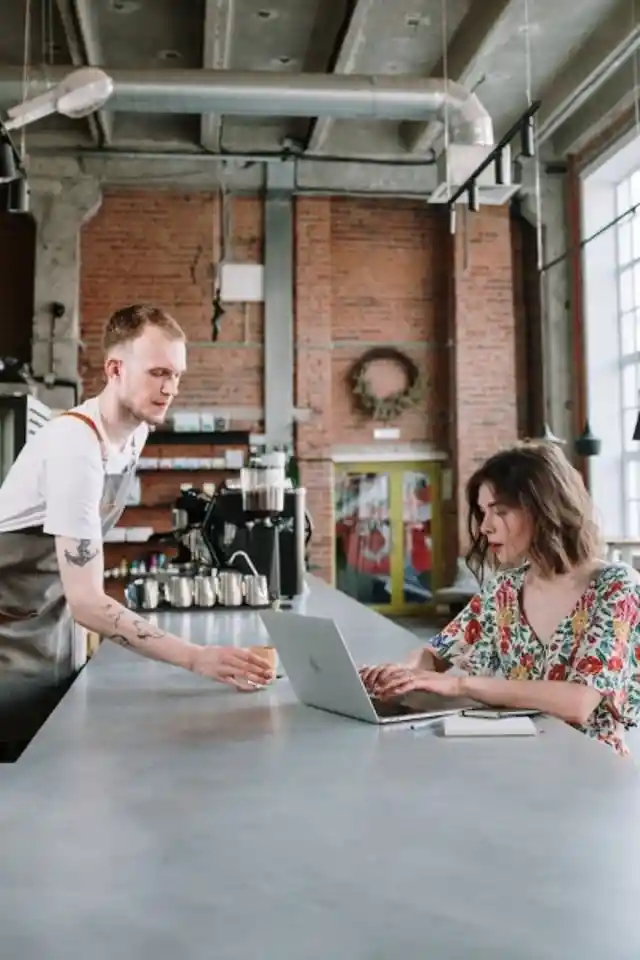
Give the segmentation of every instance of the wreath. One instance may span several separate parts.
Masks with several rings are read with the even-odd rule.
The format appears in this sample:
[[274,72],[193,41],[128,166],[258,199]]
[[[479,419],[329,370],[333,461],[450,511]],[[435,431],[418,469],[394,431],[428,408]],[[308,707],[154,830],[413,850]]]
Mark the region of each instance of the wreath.
[[[348,383],[355,405],[372,419],[385,422],[398,417],[403,411],[416,405],[422,394],[421,376],[417,365],[406,355],[394,348],[378,347],[368,351],[353,364],[348,374]],[[373,391],[368,376],[369,368],[378,361],[391,361],[403,370],[405,377],[405,385],[403,389],[384,396],[379,396]]]

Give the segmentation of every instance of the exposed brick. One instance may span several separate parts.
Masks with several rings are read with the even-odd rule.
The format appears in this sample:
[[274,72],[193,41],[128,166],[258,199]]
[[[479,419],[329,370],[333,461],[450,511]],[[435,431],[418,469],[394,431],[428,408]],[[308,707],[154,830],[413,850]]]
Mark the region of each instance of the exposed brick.
[[[459,480],[455,502],[443,505],[442,542],[449,568],[463,541],[461,487],[478,461],[517,436],[517,385],[511,231],[507,209],[483,209],[480,213],[460,218],[456,238],[450,238],[446,212],[418,201],[319,197],[297,197],[295,205],[295,403],[312,412],[296,429],[297,452],[315,528],[310,561],[328,579],[333,571],[333,446],[372,442],[374,424],[355,410],[345,382],[349,365],[371,345],[393,344],[413,358],[423,375],[424,393],[418,406],[397,418],[403,441],[430,441],[450,456]],[[190,340],[189,367],[179,398],[180,405],[263,406],[263,306],[230,306],[221,322],[220,344],[211,344],[212,263],[219,256],[219,213],[215,194],[159,191],[109,191],[99,213],[82,231],[82,337],[86,347],[84,378],[87,392],[99,389],[101,378],[100,334],[112,309],[141,299],[167,306],[184,327]],[[263,218],[260,198],[235,198],[226,255],[234,260],[263,260]],[[178,477],[167,473],[144,480],[145,502],[163,503],[175,493]],[[194,473],[197,485],[209,477]],[[393,371],[379,372],[391,382]]]
[[[206,341],[208,346],[192,345],[189,350],[189,371],[183,383],[178,403],[185,406],[230,404],[258,406],[262,404],[262,363],[263,307],[259,304],[229,306],[220,323],[220,345],[212,344],[212,301],[214,290],[213,263],[218,260],[220,248],[218,196],[214,194],[158,191],[108,191],[98,215],[82,229],[81,337],[85,346],[82,372],[87,395],[99,390],[103,381],[100,342],[104,323],[113,310],[133,302],[150,302],[166,307],[183,326],[190,341]],[[262,262],[263,208],[258,198],[234,198],[231,207],[232,242],[227,245],[226,258],[247,262]]]
[[466,518],[465,485],[472,473],[488,456],[517,439],[516,341],[513,296],[512,256],[509,211],[503,208],[485,208],[482,212],[463,218],[454,238],[452,337],[454,344],[453,380],[455,395],[455,434],[453,448],[457,480],[459,541],[463,550],[466,545]]

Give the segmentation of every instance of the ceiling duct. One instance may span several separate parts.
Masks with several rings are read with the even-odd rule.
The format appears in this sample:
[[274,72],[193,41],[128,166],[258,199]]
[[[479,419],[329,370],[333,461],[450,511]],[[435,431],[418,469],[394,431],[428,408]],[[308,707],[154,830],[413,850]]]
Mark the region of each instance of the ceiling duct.
[[[329,117],[335,119],[362,119],[408,121],[438,121],[449,123],[449,142],[480,146],[492,146],[494,142],[492,119],[477,96],[458,83],[441,79],[393,76],[366,76],[351,74],[279,74],[271,72],[238,72],[223,70],[109,70],[105,68],[115,84],[107,109],[114,112],[179,114],[217,114],[230,116]],[[30,70],[28,97],[41,95],[58,83],[68,72],[67,68],[46,67]],[[15,103],[23,99],[22,68],[1,68],[0,73],[0,102]]]
[[[428,198],[430,203],[448,203],[461,186],[466,183],[490,152],[490,148],[477,145],[451,144],[439,154],[436,163],[437,185]],[[495,165],[490,165],[478,175],[474,182],[480,205],[503,205],[520,190],[519,184],[512,180],[511,148],[508,144],[502,148],[501,155],[502,176],[498,177]],[[464,204],[469,202],[466,192],[460,196],[457,202]]]

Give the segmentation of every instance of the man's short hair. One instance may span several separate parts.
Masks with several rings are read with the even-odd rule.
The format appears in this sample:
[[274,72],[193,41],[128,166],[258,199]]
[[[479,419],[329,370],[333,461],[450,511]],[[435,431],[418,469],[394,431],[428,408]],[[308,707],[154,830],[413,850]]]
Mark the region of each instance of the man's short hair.
[[181,340],[186,340],[185,333],[175,319],[161,308],[142,304],[135,304],[118,309],[111,316],[104,331],[103,345],[106,352],[119,345],[136,339],[142,334],[147,326],[152,326],[163,331],[170,339]]

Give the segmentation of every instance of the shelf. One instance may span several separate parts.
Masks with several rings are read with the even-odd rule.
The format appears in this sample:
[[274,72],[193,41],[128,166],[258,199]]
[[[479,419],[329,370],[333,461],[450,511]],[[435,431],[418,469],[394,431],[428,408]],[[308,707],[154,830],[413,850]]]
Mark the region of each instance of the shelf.
[[105,541],[103,545],[104,549],[112,549],[129,550],[134,549],[147,552],[164,553],[173,550],[177,550],[177,545],[157,543],[150,543],[147,541]]
[[250,441],[250,431],[222,431],[202,432],[154,431],[149,434],[146,445],[205,445],[220,446],[243,445],[248,446]]
[[240,468],[220,467],[168,467],[164,468],[160,467],[138,467],[135,473],[147,476],[151,474],[169,474],[192,473],[200,474],[211,473],[239,473]]

